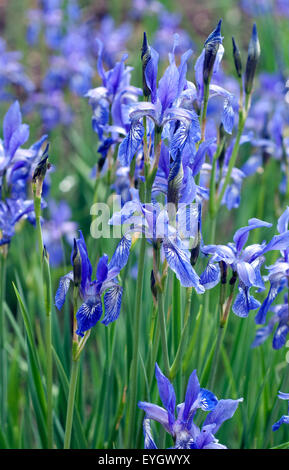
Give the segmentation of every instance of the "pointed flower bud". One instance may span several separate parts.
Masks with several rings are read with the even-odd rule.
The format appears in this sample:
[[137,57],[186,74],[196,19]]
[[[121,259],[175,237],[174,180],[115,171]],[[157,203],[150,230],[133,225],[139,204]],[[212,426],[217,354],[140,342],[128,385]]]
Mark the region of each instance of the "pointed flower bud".
[[36,192],[36,196],[41,198],[43,182],[46,174],[46,171],[50,168],[50,164],[48,161],[49,154],[48,156],[49,143],[47,145],[35,169],[32,177],[32,181],[35,186]]
[[151,94],[151,91],[147,84],[145,75],[145,71],[148,64],[151,59],[151,54],[150,47],[148,43],[146,33],[144,32],[143,42],[141,52],[142,67],[143,85],[143,90],[144,96],[148,98]]
[[176,205],[178,204],[183,177],[184,176],[182,163],[181,158],[181,152],[179,151],[178,150],[175,160],[172,165],[170,171],[168,179],[168,203],[172,203]]
[[248,49],[248,54],[245,73],[245,91],[247,95],[250,95],[252,91],[255,74],[260,55],[260,45],[258,37],[257,29],[256,24],[254,24],[250,41]]
[[74,245],[72,255],[73,274],[74,286],[77,287],[80,285],[81,281],[82,266],[81,265],[81,257],[78,246],[75,238],[74,240]]
[[238,77],[241,78],[242,74],[242,64],[240,51],[237,45],[236,44],[234,37],[232,37],[233,51],[233,55],[236,72]]
[[150,283],[151,291],[153,296],[154,302],[157,302],[157,290],[155,278],[153,270],[151,270],[151,274]]
[[205,42],[204,46],[205,50],[205,54],[203,68],[203,75],[204,85],[208,85],[211,79],[216,58],[218,52],[219,46],[222,42],[221,30],[221,26],[222,20],[220,20],[217,26],[213,32],[209,36]]

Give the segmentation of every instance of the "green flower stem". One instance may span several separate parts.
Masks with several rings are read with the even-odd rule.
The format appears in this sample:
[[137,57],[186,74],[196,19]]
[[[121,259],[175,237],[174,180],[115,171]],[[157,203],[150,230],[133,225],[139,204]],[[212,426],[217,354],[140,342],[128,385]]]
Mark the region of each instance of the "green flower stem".
[[128,434],[127,449],[130,446],[134,435],[136,431],[134,426],[135,424],[136,402],[137,392],[137,383],[138,385],[137,377],[139,353],[140,322],[141,318],[142,297],[143,289],[144,267],[145,261],[146,239],[143,235],[141,239],[140,250],[138,265],[138,272],[136,289],[135,304],[135,317],[134,332],[133,351],[133,355],[131,367],[131,376],[130,380],[131,392],[129,404],[128,421],[127,420],[129,432]]
[[5,253],[0,253],[1,282],[0,293],[0,355],[1,359],[0,378],[0,383],[1,415],[0,417],[1,421],[1,427],[4,433],[6,427],[6,421],[7,399],[7,367],[5,347],[6,327],[4,312],[4,308],[6,289],[6,270],[7,266],[6,255]]
[[38,243],[38,247],[40,260],[40,268],[42,265],[43,245],[43,241],[41,225],[41,194],[40,197],[37,193],[36,185],[33,185],[34,202],[34,206],[36,225],[36,231]]
[[75,360],[72,360],[72,364],[70,380],[69,391],[67,410],[65,430],[64,445],[64,449],[69,449],[70,447],[71,435],[73,419],[74,412],[74,408],[76,389],[78,377],[79,367],[79,359]]
[[169,378],[173,380],[178,372],[180,370],[185,350],[187,342],[188,334],[188,322],[190,314],[191,303],[192,293],[192,288],[188,287],[186,290],[186,305],[184,323],[179,344],[175,357],[175,359],[170,369]]
[[43,284],[45,289],[45,293],[44,297],[45,299],[46,321],[45,329],[46,341],[46,357],[47,397],[47,436],[48,448],[53,448],[53,403],[52,399],[53,377],[52,347],[52,335],[51,312],[51,304],[52,292],[50,271],[48,258],[45,256],[43,259]]
[[204,94],[202,111],[201,116],[201,120],[200,118],[201,124],[201,138],[199,144],[203,142],[205,139],[205,135],[206,121],[207,111],[209,96],[209,83],[206,83],[204,87]]
[[74,286],[73,293],[73,303],[74,309],[73,328],[72,351],[72,363],[70,379],[68,400],[67,409],[65,430],[64,443],[64,449],[70,449],[71,436],[73,420],[75,401],[76,390],[78,378],[79,368],[79,359],[80,355],[78,353],[78,338],[76,333],[77,325],[76,317],[78,296],[78,287]]
[[[233,300],[234,294],[235,283],[231,285],[230,294],[225,304],[220,306],[221,310],[220,315],[220,321],[218,331],[216,344],[214,350],[214,356],[212,364],[212,368],[210,372],[210,375],[208,388],[212,390],[214,389],[217,372],[218,367],[219,363],[219,358],[221,349],[225,335],[228,323],[229,316]],[[224,312],[222,311],[224,307]]]
[[169,377],[170,373],[170,368],[168,352],[167,338],[166,327],[166,321],[164,309],[164,305],[163,292],[161,289],[158,289],[158,313],[160,332],[161,341],[163,358],[164,364],[164,372],[167,377]]
[[181,288],[180,283],[175,274],[173,272],[173,293],[172,297],[173,303],[173,313],[172,317],[173,323],[173,335],[174,349],[174,353],[176,353],[178,347],[179,339],[182,329],[182,320],[181,297]]
[[209,212],[211,219],[213,219],[215,214],[216,184],[216,169],[217,161],[222,151],[224,144],[224,139],[222,139],[220,143],[218,145],[215,153],[213,157],[212,168],[210,182],[210,191],[209,208]]
[[42,272],[43,286],[43,290],[45,301],[46,320],[45,323],[46,353],[46,377],[47,399],[47,438],[48,448],[53,448],[53,408],[52,397],[53,375],[52,344],[51,308],[51,301],[52,295],[50,269],[48,257],[44,256],[44,249],[41,222],[41,198],[42,186],[39,187],[37,183],[33,185],[34,207],[36,222],[36,230],[38,242],[38,246],[40,261],[40,268]]

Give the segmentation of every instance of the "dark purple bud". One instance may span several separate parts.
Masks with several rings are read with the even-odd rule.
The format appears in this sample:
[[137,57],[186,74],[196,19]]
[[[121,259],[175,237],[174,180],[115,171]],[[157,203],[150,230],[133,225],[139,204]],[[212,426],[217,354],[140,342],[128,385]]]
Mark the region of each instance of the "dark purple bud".
[[232,37],[233,51],[233,55],[236,72],[238,77],[241,78],[242,74],[242,63],[241,58],[240,51],[236,44],[234,37]]
[[143,85],[143,90],[144,96],[148,98],[151,95],[151,91],[146,82],[145,71],[148,64],[151,59],[151,56],[150,47],[148,43],[146,33],[144,32],[143,42],[141,52],[142,67]]
[[260,54],[260,45],[258,37],[257,29],[256,24],[254,24],[250,41],[248,49],[248,54],[245,73],[245,81],[244,79],[245,87],[245,91],[247,95],[251,94],[253,88],[253,84],[257,65],[259,60]]
[[81,257],[78,246],[75,238],[74,240],[74,244],[72,256],[73,271],[73,275],[74,283],[75,287],[78,287],[81,282],[81,277],[82,270],[81,261]]
[[153,270],[151,272],[151,290],[154,300],[157,301],[157,291],[155,278]]
[[221,284],[226,284],[227,280],[227,265],[224,261],[220,261],[219,266],[220,264],[221,276]]
[[234,270],[231,278],[229,282],[230,286],[234,286],[235,283],[238,277],[238,273],[235,271]]
[[172,165],[170,169],[168,180],[168,192],[167,199],[169,203],[177,205],[179,200],[180,192],[184,174],[183,173],[183,168],[181,158],[181,152],[178,150],[175,160]]
[[222,20],[220,20],[216,28],[209,36],[205,42],[204,46],[205,50],[205,54],[203,68],[203,76],[204,84],[207,85],[209,84],[213,71],[215,61],[219,47],[222,42],[221,30],[221,26]]

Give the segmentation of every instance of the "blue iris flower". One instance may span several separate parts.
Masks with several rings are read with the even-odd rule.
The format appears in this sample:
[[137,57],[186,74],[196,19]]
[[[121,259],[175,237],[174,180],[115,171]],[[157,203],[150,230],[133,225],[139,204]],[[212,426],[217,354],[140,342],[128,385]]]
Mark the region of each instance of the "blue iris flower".
[[177,228],[170,224],[167,208],[162,209],[157,203],[146,204],[142,204],[135,194],[135,199],[126,203],[119,212],[115,212],[109,222],[112,225],[120,225],[125,224],[129,227],[123,238],[129,240],[132,233],[139,233],[147,238],[150,243],[161,242],[161,251],[171,269],[173,270],[183,286],[188,287],[194,287],[198,293],[202,293],[206,290],[200,283],[199,277],[192,266],[190,260],[190,254],[181,237],[182,231],[188,236],[196,237],[198,230],[199,211],[195,205],[182,205],[178,210],[176,214]]
[[[85,242],[81,230],[80,232],[80,238],[76,240],[77,247],[81,258],[81,281],[79,289],[80,298],[83,302],[76,314],[78,328],[76,332],[79,336],[83,336],[85,332],[91,329],[100,319],[102,315],[102,295],[105,312],[102,322],[105,326],[116,320],[120,313],[123,288],[118,284],[117,276],[126,263],[129,255],[130,241],[126,239],[120,241],[110,262],[108,262],[108,257],[105,253],[99,260],[96,271],[96,279],[92,281],[92,267],[89,259]],[[55,305],[60,310],[64,303],[69,287],[71,281],[73,281],[73,270],[60,279],[59,285],[55,297]]]
[[[146,449],[156,449],[157,447],[151,433],[150,420],[158,421],[172,437],[174,443],[173,448],[184,449],[223,449],[227,447],[219,443],[214,434],[218,431],[223,422],[231,418],[234,414],[239,404],[244,399],[230,400],[218,400],[216,396],[210,391],[200,387],[199,381],[195,370],[191,373],[188,383],[184,402],[176,406],[176,398],[173,386],[168,379],[162,372],[156,363],[155,372],[160,398],[164,407],[146,402],[139,402],[138,406],[145,411],[145,418],[143,423],[144,435],[144,445]],[[206,417],[200,429],[193,421],[198,408],[209,412]]]
[[254,218],[249,220],[248,226],[238,229],[233,238],[234,242],[227,245],[207,245],[202,248],[202,252],[207,255],[212,255],[205,270],[201,276],[201,283],[207,288],[213,288],[219,281],[219,275],[220,268],[214,263],[223,261],[229,266],[238,274],[239,282],[239,291],[232,308],[235,314],[241,317],[247,317],[250,310],[258,308],[260,304],[250,293],[250,288],[254,286],[262,290],[265,288],[260,272],[260,268],[265,260],[262,255],[265,251],[265,245],[256,244],[243,248],[247,241],[250,231],[262,227],[271,227],[271,224],[261,220]]
[[[29,126],[22,123],[22,117],[18,101],[15,101],[8,110],[3,121],[3,139],[0,139],[0,240],[0,245],[9,243],[14,234],[16,224],[22,217],[27,217],[33,220],[34,206],[32,199],[28,199],[29,187],[28,182],[31,181],[33,172],[39,160],[41,147],[47,136],[45,135],[28,149],[20,148],[28,140],[29,134]],[[42,206],[46,205],[43,200]]]
[[[187,51],[181,56],[180,65],[177,67],[175,59],[175,49],[177,45],[177,37],[172,52],[169,56],[170,63],[163,75],[161,79],[157,82],[158,65],[158,53],[150,46],[150,59],[147,64],[144,72],[147,86],[150,90],[151,94],[151,102],[139,102],[132,105],[129,115],[130,121],[130,127],[127,135],[120,144],[118,154],[118,158],[122,166],[129,166],[135,154],[141,145],[144,133],[144,129],[142,121],[144,117],[149,117],[154,126],[159,129],[164,130],[164,134],[172,132],[173,136],[169,147],[173,159],[179,150],[181,153],[187,144],[192,148],[195,154],[195,143],[200,140],[200,128],[198,116],[193,109],[187,109],[182,106],[183,102],[185,90],[187,86],[186,74],[187,68],[187,62],[192,53],[191,49]],[[174,122],[178,122],[178,128],[176,132],[165,125]],[[152,126],[148,125],[149,135],[154,133]]]
[[[288,236],[289,208],[288,206],[278,220],[277,229],[278,229],[279,235],[274,236],[272,240],[268,246],[275,250],[281,249],[281,257],[273,265],[268,267],[269,274],[268,278],[270,282],[270,288],[267,296],[257,314],[255,320],[257,324],[264,324],[266,321],[267,312],[269,311],[270,307],[277,296],[284,288],[288,284],[289,266],[289,252],[288,243],[286,243]],[[285,243],[281,243],[283,239]]]
[[[283,415],[277,422],[273,424],[272,429],[274,431],[278,430],[283,423],[289,424],[289,405],[288,408],[288,415]],[[286,393],[279,391],[278,396],[279,399],[285,400],[289,400],[289,393]]]

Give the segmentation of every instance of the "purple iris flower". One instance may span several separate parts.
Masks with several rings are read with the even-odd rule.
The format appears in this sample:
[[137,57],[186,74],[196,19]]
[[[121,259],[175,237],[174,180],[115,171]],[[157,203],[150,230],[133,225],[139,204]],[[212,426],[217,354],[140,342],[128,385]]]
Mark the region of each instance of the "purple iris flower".
[[185,232],[186,236],[197,237],[199,214],[198,209],[193,205],[190,206],[185,204],[180,207],[176,213],[177,229],[170,224],[168,212],[166,208],[162,210],[157,203],[151,204],[142,204],[136,196],[134,199],[126,203],[119,212],[114,213],[109,222],[112,225],[120,225],[125,224],[129,227],[123,239],[129,239],[132,233],[139,233],[146,237],[152,244],[161,241],[161,250],[168,263],[169,267],[173,270],[183,286],[188,287],[194,287],[198,293],[202,293],[206,290],[200,283],[199,277],[192,266],[190,260],[190,254],[181,238],[181,231]]
[[[84,333],[92,328],[100,319],[102,315],[102,295],[105,310],[105,314],[102,322],[105,326],[116,320],[120,313],[122,294],[122,287],[118,284],[117,277],[119,273],[126,263],[128,258],[130,246],[130,241],[126,239],[120,241],[110,262],[108,262],[108,257],[105,253],[99,260],[96,271],[96,279],[92,281],[92,267],[89,259],[85,242],[81,230],[80,233],[80,238],[76,240],[77,248],[80,254],[81,262],[81,281],[79,289],[80,298],[83,302],[76,314],[78,326],[76,333],[80,336],[84,336]],[[55,304],[59,311],[64,303],[69,287],[71,280],[73,283],[73,270],[60,279],[59,286],[55,296]]]
[[[274,431],[278,430],[283,423],[288,424],[289,424],[289,405],[288,407],[288,415],[283,415],[277,422],[273,424],[272,429]],[[285,400],[289,400],[289,393],[286,393],[279,391],[278,396],[279,399]]]
[[111,145],[118,139],[119,133],[122,137],[129,131],[129,111],[131,103],[135,103],[142,91],[134,86],[130,85],[131,73],[132,68],[124,65],[128,54],[123,55],[121,61],[117,62],[114,67],[108,70],[104,70],[103,62],[104,44],[99,40],[97,40],[98,48],[98,55],[97,70],[102,82],[102,86],[89,90],[86,95],[93,110],[92,125],[101,142],[103,142],[108,139],[108,134],[112,134]]
[[227,245],[208,245],[202,247],[202,252],[207,255],[212,255],[204,272],[200,278],[202,283],[206,288],[210,288],[216,285],[219,280],[219,267],[213,263],[223,261],[232,268],[232,271],[238,274],[239,282],[239,291],[232,308],[235,314],[241,317],[247,317],[250,310],[258,308],[260,304],[250,293],[250,288],[254,286],[261,290],[264,290],[264,283],[261,276],[260,267],[266,259],[262,256],[266,249],[265,244],[261,245],[256,244],[243,248],[247,241],[250,231],[262,227],[271,227],[272,224],[254,218],[249,220],[248,226],[238,229],[233,238],[234,242]]
[[283,214],[279,217],[277,227],[279,235],[274,236],[270,243],[268,245],[267,251],[274,249],[275,250],[281,249],[281,257],[272,265],[267,268],[269,272],[268,278],[270,282],[270,287],[267,296],[257,314],[255,320],[257,324],[265,324],[267,313],[278,294],[288,285],[289,265],[288,233],[289,213],[289,207],[287,207]]
[[31,180],[34,169],[38,162],[40,157],[40,149],[47,136],[44,136],[27,150],[20,147],[28,140],[29,134],[29,126],[22,123],[22,117],[18,100],[11,105],[4,118],[3,123],[3,139],[0,139],[0,191],[1,203],[0,214],[0,245],[9,243],[15,231],[15,224],[22,218],[27,216],[33,222],[33,214],[34,208],[33,201],[28,198],[28,190],[27,183]]
[[[200,129],[198,116],[193,109],[189,110],[182,107],[182,102],[185,97],[183,93],[187,85],[186,76],[187,66],[187,62],[192,53],[191,49],[187,51],[181,56],[180,65],[177,67],[175,59],[175,49],[177,45],[177,39],[176,37],[172,52],[169,56],[170,64],[157,84],[158,63],[159,55],[151,46],[148,54],[150,58],[145,68],[144,73],[146,84],[151,93],[151,102],[139,102],[131,106],[131,110],[129,114],[130,122],[130,128],[128,133],[119,146],[118,158],[122,166],[129,166],[135,154],[142,143],[144,133],[144,129],[142,121],[145,116],[149,118],[157,129],[164,131],[164,135],[172,132],[173,136],[171,140],[170,150],[174,159],[178,149],[181,153],[187,144],[193,148],[193,153],[195,153],[194,147],[196,142],[200,141]],[[169,129],[166,125],[174,122],[178,122],[178,128],[176,131],[174,126]],[[149,135],[153,134],[154,130],[149,125]]]
[[284,298],[284,303],[279,305],[275,305],[269,309],[273,312],[273,316],[270,319],[267,325],[257,330],[255,338],[251,346],[253,348],[258,346],[264,343],[268,337],[272,334],[277,323],[276,329],[273,335],[272,344],[273,349],[277,350],[282,348],[286,344],[287,337],[289,330],[289,321],[288,298],[287,294]]
[[[244,399],[230,400],[218,400],[216,396],[210,391],[200,387],[199,381],[195,370],[191,373],[188,383],[184,402],[176,406],[176,398],[173,386],[156,363],[155,372],[160,398],[164,407],[146,402],[139,402],[138,406],[145,411],[145,417],[143,425],[144,433],[144,445],[146,449],[156,449],[157,447],[152,436],[150,426],[150,420],[158,421],[172,437],[174,444],[172,448],[179,449],[223,449],[227,447],[219,443],[214,434],[218,431],[223,422],[231,418],[234,414],[239,404]],[[200,429],[193,421],[198,408],[209,412]],[[177,417],[175,415],[177,407]]]

